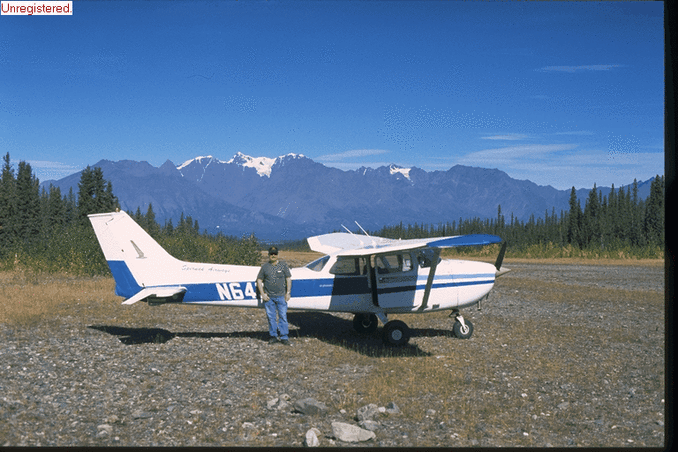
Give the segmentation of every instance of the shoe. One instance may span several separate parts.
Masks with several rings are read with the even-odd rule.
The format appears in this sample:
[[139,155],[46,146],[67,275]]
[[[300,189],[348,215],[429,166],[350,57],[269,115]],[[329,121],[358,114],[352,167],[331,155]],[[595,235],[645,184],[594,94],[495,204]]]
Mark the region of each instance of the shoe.
[[283,345],[289,346],[293,345],[288,341],[290,340],[284,339],[280,341]]
[[270,339],[268,341],[269,344],[273,344],[278,342],[278,338],[276,337],[270,337]]

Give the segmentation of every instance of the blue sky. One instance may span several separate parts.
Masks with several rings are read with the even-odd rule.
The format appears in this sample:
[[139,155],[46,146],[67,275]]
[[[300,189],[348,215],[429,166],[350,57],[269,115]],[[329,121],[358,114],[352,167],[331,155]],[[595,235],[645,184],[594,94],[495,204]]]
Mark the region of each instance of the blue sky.
[[659,2],[530,2],[350,1],[328,2],[267,1],[75,2],[72,17],[0,16],[0,153],[9,152],[13,163],[28,161],[41,180],[62,178],[100,160],[144,160],[157,167],[169,159],[177,165],[197,156],[210,155],[226,161],[239,151],[257,158],[299,153],[326,165],[344,169],[391,164],[443,171],[457,164],[500,169],[513,177],[559,188],[623,185],[664,173],[664,53],[663,4]]

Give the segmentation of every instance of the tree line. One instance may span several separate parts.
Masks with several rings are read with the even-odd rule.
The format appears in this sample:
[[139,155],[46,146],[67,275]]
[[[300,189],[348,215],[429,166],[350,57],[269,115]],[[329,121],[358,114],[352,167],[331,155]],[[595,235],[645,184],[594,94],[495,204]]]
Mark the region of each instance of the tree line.
[[[110,212],[120,208],[119,202],[113,191],[111,182],[105,180],[102,169],[89,167],[82,171],[76,195],[72,187],[67,194],[62,194],[60,188],[50,185],[49,189],[42,188],[28,163],[20,161],[15,172],[8,152],[3,158],[2,171],[0,178],[0,268],[28,268],[39,271],[61,271],[88,275],[107,274],[108,268],[87,215],[94,213]],[[221,234],[211,235],[200,231],[198,221],[182,214],[178,224],[174,226],[171,219],[161,226],[156,222],[153,208],[151,204],[143,215],[138,208],[136,213],[127,212],[171,254],[182,260],[245,265],[258,265],[260,259],[258,242],[254,235],[240,239]]]
[[[664,177],[656,176],[652,182],[649,197],[643,201],[638,195],[638,183],[619,189],[614,188],[605,196],[594,186],[582,207],[573,186],[570,196],[568,211],[545,211],[542,219],[533,215],[526,221],[519,220],[511,213],[507,218],[499,205],[496,218],[486,219],[474,218],[435,224],[397,224],[370,233],[378,236],[403,239],[485,233],[498,235],[509,243],[509,255],[532,249],[560,250],[560,255],[575,255],[577,250],[613,257],[662,257],[665,241],[664,218]],[[0,268],[30,268],[43,271],[64,271],[76,274],[108,274],[108,268],[88,219],[87,214],[113,211],[121,207],[109,181],[104,180],[102,169],[88,167],[82,171],[76,194],[72,188],[65,195],[55,186],[41,189],[30,165],[22,160],[15,171],[8,153],[4,156],[0,178]],[[221,234],[213,235],[200,231],[198,221],[182,214],[176,226],[170,218],[161,226],[156,220],[153,208],[150,203],[145,213],[138,208],[131,216],[172,255],[182,260],[245,265],[258,265],[260,260],[260,245],[255,236],[238,238]]]
[[496,218],[488,219],[475,218],[436,224],[415,224],[388,226],[373,232],[377,236],[406,239],[482,233],[498,235],[508,242],[509,249],[514,253],[537,248],[582,251],[608,256],[657,257],[662,255],[665,243],[664,210],[665,178],[658,175],[652,180],[649,197],[643,201],[638,195],[638,183],[635,179],[632,185],[618,189],[612,185],[609,195],[605,195],[594,185],[587,198],[583,209],[577,197],[575,187],[571,190],[568,211],[555,212],[555,208],[545,211],[543,218],[537,218],[533,215],[526,221],[521,221],[512,214],[507,219],[499,204]]

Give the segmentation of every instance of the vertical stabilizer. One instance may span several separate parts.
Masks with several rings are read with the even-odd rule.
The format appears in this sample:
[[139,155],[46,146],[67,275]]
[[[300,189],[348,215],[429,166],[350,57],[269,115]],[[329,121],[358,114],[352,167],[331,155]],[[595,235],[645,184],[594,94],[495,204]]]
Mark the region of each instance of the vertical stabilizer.
[[136,294],[145,287],[168,284],[165,271],[171,267],[180,265],[180,262],[168,253],[142,228],[124,211],[108,213],[88,215],[110,269],[116,282],[116,295],[130,297]]

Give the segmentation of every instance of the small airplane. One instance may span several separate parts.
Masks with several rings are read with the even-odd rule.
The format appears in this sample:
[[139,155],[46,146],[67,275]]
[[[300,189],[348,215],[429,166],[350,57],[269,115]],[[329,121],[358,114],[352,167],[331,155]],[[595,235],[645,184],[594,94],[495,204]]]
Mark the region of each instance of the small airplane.
[[[461,316],[460,310],[477,304],[489,295],[497,277],[509,271],[501,266],[506,248],[506,241],[502,246],[495,264],[463,260],[441,260],[440,255],[442,248],[485,245],[503,242],[500,237],[484,234],[419,239],[397,240],[349,233],[331,233],[307,238],[310,248],[326,255],[302,267],[291,269],[292,285],[288,309],[353,313],[353,327],[360,333],[375,333],[379,319],[383,324],[383,341],[392,345],[404,345],[409,341],[410,333],[406,324],[399,320],[388,320],[388,314],[425,313],[449,310],[455,319],[452,330],[456,338],[469,339],[473,332],[473,324]],[[116,284],[115,294],[127,298],[121,304],[130,305],[140,301],[153,305],[168,303],[221,306],[264,308],[255,282],[260,267],[187,262],[176,259],[168,253],[124,211],[88,215]]]

